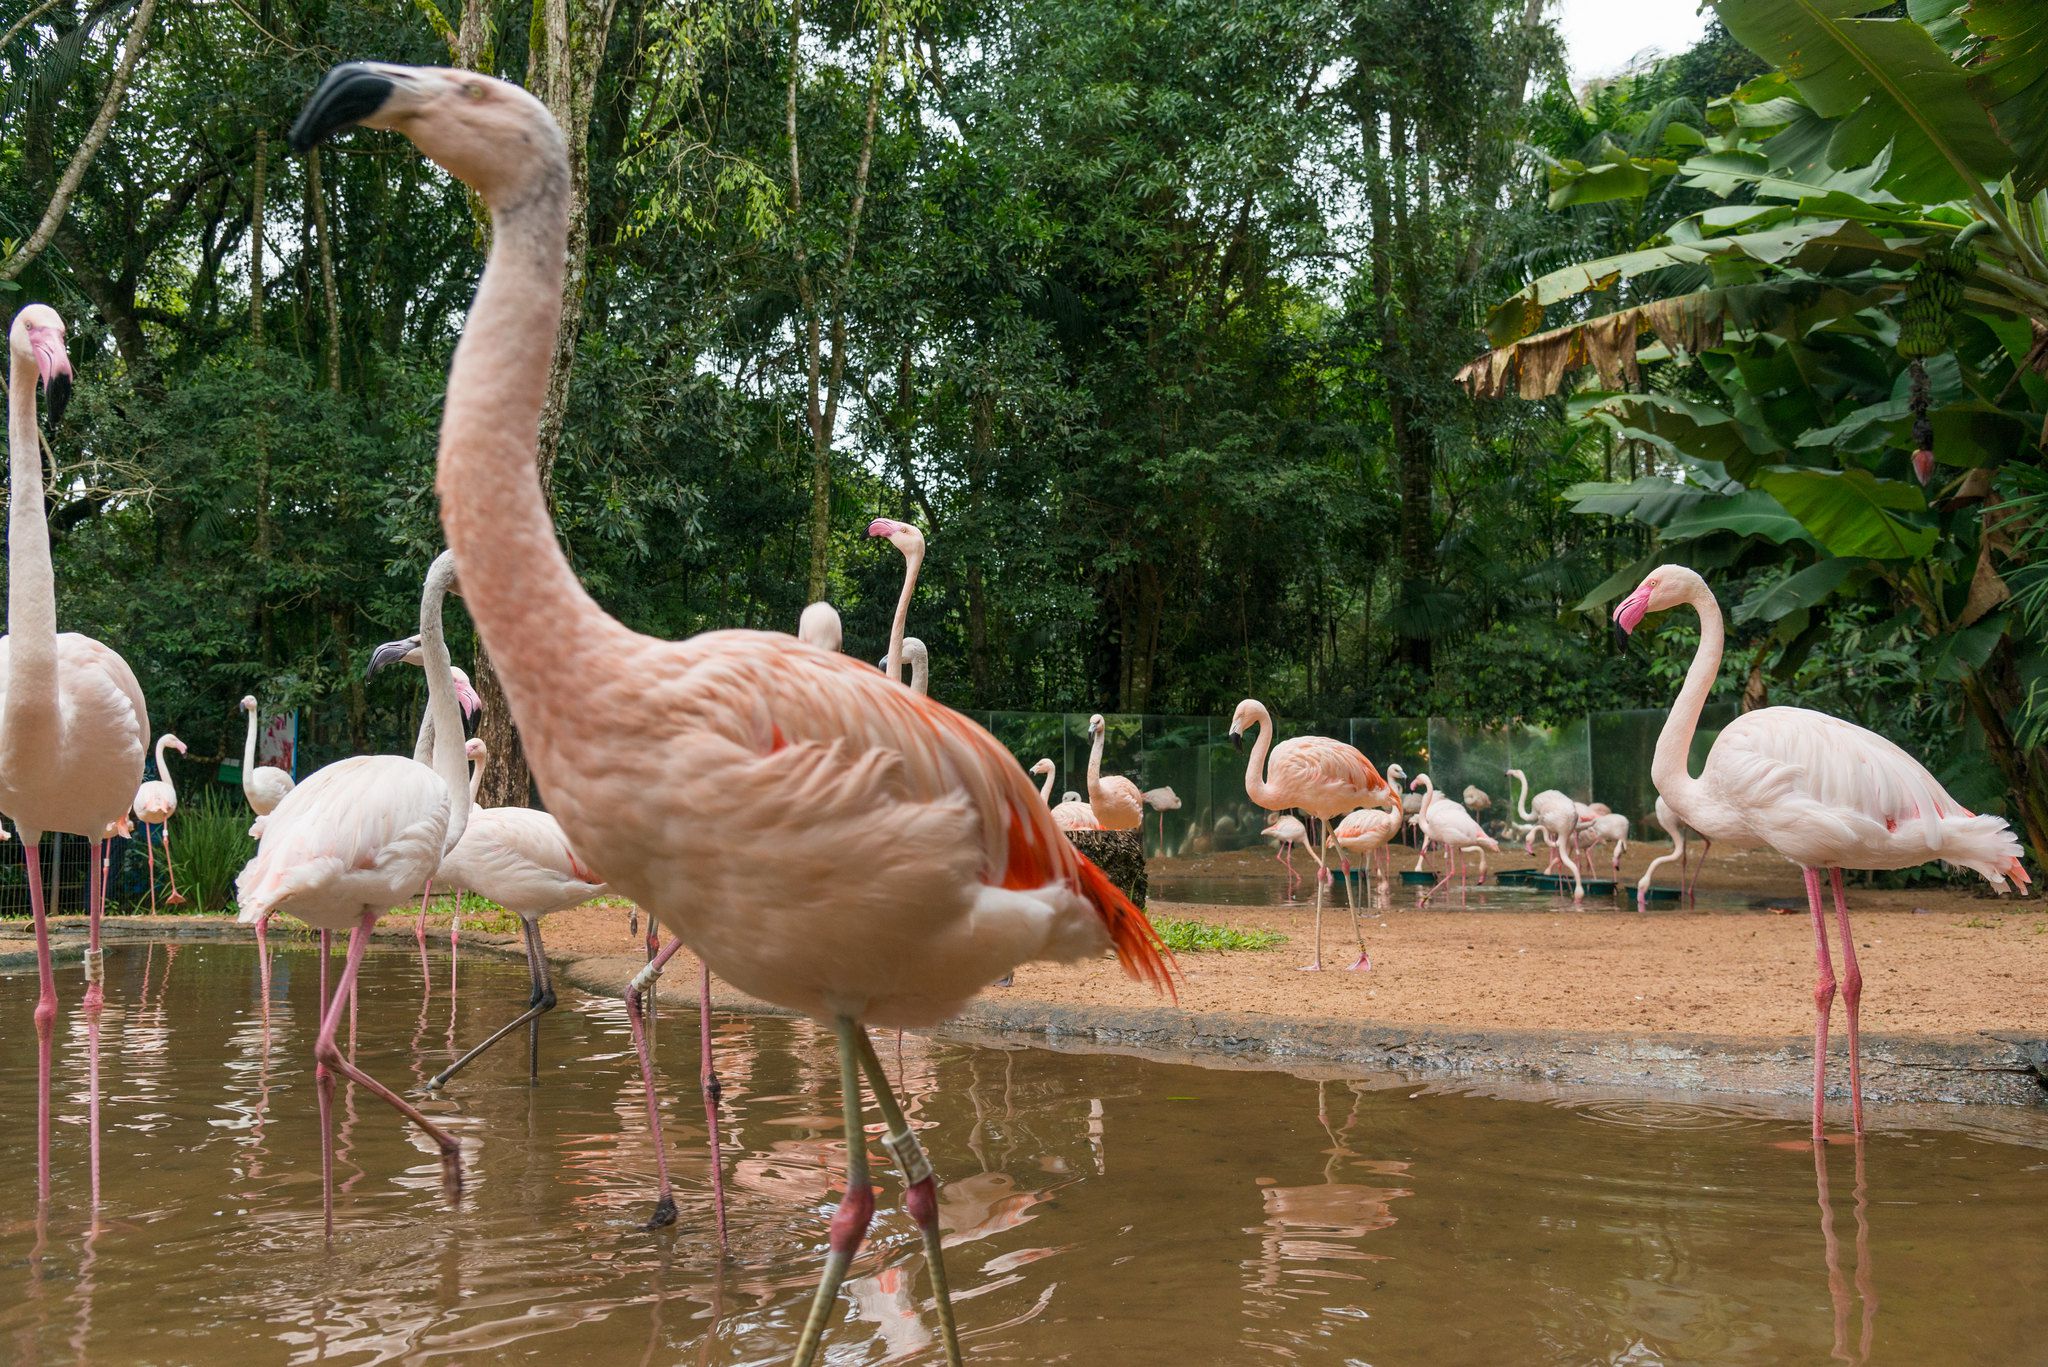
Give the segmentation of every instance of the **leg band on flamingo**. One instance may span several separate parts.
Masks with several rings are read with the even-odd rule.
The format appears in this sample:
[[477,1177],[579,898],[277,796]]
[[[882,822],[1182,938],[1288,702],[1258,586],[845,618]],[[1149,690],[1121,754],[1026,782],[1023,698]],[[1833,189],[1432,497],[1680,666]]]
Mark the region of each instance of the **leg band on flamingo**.
[[827,1258],[792,1362],[794,1367],[810,1367],[814,1362],[834,1303],[849,1266],[865,1236],[875,1205],[868,1164],[865,1132],[861,1117],[861,1046],[866,1034],[851,1018],[839,1017],[834,1022],[838,1036],[847,1158],[845,1193],[830,1223]]
[[635,974],[626,987],[623,996],[641,1070],[644,1094],[658,1174],[658,1192],[656,1206],[644,1229],[651,1230],[673,1225],[678,1215],[667,1165],[652,1060],[645,1019],[645,1003],[652,1001],[652,985],[667,962],[681,947],[680,939],[672,939],[659,955]]
[[904,1114],[864,1028],[859,1030],[858,1040],[862,1061],[888,1129],[883,1139],[906,1182],[905,1207],[920,1229],[941,1322],[942,1336],[949,1367],[959,1367],[962,1362],[938,1219],[937,1183],[928,1158]]

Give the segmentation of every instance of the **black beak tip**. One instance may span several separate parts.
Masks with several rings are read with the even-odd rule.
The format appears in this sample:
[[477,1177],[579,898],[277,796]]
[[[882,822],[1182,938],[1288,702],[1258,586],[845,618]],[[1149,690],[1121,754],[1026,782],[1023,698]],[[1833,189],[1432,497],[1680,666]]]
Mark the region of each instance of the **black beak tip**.
[[400,660],[413,648],[414,642],[407,640],[386,643],[376,647],[368,663],[364,676],[366,680],[373,677],[387,666]]
[[1229,738],[1234,750],[1241,751],[1243,747],[1243,736],[1241,732],[1235,731],[1229,732]]
[[289,132],[288,142],[294,152],[302,155],[340,131],[361,121],[381,108],[395,87],[391,79],[364,63],[344,63],[331,69],[311,94]]
[[45,430],[55,431],[69,403],[73,385],[71,375],[59,373],[51,378],[45,388]]

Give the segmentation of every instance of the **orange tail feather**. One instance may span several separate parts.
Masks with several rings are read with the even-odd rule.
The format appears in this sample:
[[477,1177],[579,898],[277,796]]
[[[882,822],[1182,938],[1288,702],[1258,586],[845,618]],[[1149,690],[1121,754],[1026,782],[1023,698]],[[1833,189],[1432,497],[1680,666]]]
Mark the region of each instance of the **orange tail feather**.
[[1175,976],[1178,972],[1177,962],[1146,915],[1085,855],[1079,855],[1082,892],[1100,913],[1110,933],[1119,962],[1127,974],[1178,1001]]

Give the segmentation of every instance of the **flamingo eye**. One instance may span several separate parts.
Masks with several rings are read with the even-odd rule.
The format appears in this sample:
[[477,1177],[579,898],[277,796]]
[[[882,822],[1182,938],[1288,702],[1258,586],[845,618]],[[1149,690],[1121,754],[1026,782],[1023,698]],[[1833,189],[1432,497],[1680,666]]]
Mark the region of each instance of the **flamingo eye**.
[[482,100],[486,93],[485,88],[478,82],[468,82],[461,87],[464,98],[474,101]]

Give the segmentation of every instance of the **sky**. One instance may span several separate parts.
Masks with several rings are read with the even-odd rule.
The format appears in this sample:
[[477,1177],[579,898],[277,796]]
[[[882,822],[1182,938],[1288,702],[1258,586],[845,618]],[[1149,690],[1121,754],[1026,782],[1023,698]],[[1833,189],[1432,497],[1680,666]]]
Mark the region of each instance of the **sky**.
[[1564,39],[1575,85],[1589,78],[1608,75],[1628,65],[1640,52],[1653,47],[1671,55],[1690,46],[1704,32],[1706,17],[1700,13],[1700,0],[1558,0],[1559,26]]

